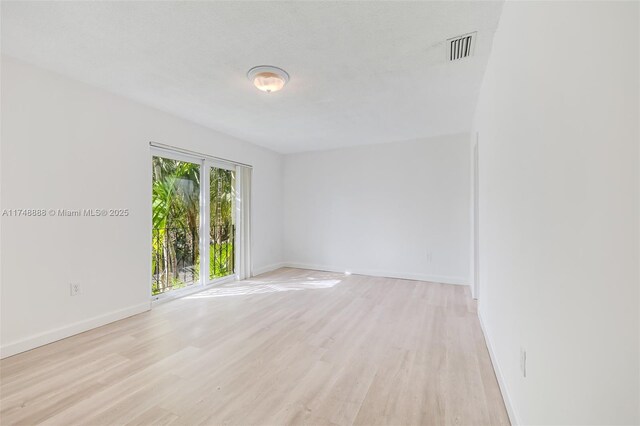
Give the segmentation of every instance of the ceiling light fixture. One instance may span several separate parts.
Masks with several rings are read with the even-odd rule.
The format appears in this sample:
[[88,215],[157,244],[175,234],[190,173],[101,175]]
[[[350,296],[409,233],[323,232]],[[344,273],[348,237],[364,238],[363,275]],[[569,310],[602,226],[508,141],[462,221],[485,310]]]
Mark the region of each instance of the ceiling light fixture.
[[269,93],[279,91],[286,85],[289,80],[289,76],[287,72],[279,68],[272,66],[257,66],[250,69],[247,74],[248,79],[260,90]]

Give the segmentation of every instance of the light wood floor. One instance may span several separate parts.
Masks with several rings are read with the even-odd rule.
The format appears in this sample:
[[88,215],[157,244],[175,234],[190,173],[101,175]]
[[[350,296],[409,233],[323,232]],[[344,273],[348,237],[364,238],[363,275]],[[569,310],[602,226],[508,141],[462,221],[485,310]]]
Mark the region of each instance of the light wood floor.
[[238,282],[158,306],[147,312],[1,361],[1,425],[18,424],[97,425],[116,424],[304,424],[375,425],[379,424],[498,425],[509,423],[476,314],[476,308],[467,287],[284,268],[246,281]]

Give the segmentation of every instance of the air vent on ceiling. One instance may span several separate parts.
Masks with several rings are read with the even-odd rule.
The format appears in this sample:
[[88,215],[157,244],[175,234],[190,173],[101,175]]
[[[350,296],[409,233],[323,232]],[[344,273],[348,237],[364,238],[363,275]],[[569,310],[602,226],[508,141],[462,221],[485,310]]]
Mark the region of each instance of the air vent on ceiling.
[[456,37],[448,40],[448,50],[449,60],[452,61],[458,60],[467,57],[472,56],[474,48],[476,36],[476,32]]

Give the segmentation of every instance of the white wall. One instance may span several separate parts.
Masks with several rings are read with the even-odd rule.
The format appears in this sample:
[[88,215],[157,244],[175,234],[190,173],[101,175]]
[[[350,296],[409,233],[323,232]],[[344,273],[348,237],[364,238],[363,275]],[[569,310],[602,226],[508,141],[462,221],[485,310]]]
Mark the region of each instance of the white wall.
[[[1,200],[3,209],[34,208],[129,208],[131,213],[127,218],[44,217],[40,218],[2,217],[1,343],[3,356],[30,348],[149,308],[150,279],[151,175],[149,141],[156,141],[253,165],[253,268],[259,272],[281,262],[282,224],[282,159],[280,155],[64,77],[3,57],[2,64],[2,159]],[[69,297],[69,282],[80,282],[83,294],[78,297]]]
[[[480,313],[499,373],[516,421],[524,424],[639,424],[639,263],[638,235],[639,207],[638,12],[637,2],[506,2],[504,7],[477,108],[476,126],[480,143]],[[527,378],[520,376],[520,347],[527,350]]]
[[329,270],[457,283],[469,283],[470,224],[469,161],[470,152],[468,135],[462,134],[415,141],[289,155],[285,156],[284,187],[285,212],[284,229],[284,259],[289,265]]

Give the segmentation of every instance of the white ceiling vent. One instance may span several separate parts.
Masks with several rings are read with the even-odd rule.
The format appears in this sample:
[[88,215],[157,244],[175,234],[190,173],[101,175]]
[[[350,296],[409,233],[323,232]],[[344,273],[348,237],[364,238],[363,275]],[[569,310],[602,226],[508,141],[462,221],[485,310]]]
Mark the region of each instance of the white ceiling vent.
[[477,34],[478,33],[474,32],[446,40],[448,49],[447,53],[449,61],[453,61],[468,57],[473,55]]

